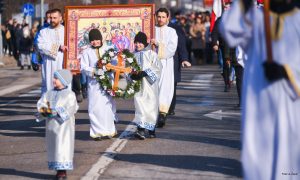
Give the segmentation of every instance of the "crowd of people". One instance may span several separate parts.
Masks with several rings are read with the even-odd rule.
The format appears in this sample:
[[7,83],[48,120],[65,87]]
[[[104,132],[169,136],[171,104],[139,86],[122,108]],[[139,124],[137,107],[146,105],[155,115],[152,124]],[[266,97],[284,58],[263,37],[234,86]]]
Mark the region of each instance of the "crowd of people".
[[[159,8],[155,14],[156,22],[155,37],[149,41],[145,33],[137,32],[133,40],[135,49],[134,54],[142,70],[129,74],[130,79],[142,82],[141,90],[134,96],[135,112],[135,120],[137,127],[135,137],[142,140],[156,137],[155,129],[165,127],[168,117],[175,114],[176,98],[176,87],[180,79],[181,67],[190,67],[192,63],[200,65],[205,63],[212,64],[214,51],[218,56],[224,80],[224,92],[228,92],[231,87],[231,73],[235,71],[239,101],[238,106],[242,106],[242,119],[243,143],[242,156],[245,179],[281,179],[284,173],[299,172],[299,146],[291,150],[292,145],[298,144],[294,139],[298,134],[298,122],[299,114],[297,110],[297,99],[300,95],[299,77],[294,75],[299,73],[299,54],[297,50],[300,46],[298,42],[290,42],[294,37],[298,38],[300,30],[299,25],[293,25],[299,18],[300,13],[293,0],[271,0],[271,9],[279,20],[273,21],[272,32],[273,57],[267,57],[266,52],[269,47],[262,46],[265,42],[263,37],[268,35],[262,27],[263,23],[262,1],[256,1],[259,6],[255,7],[251,0],[244,0],[236,1],[232,6],[232,1],[224,0],[222,17],[218,19],[210,32],[210,12],[193,13],[184,15],[178,13],[172,18],[169,10],[165,8]],[[64,44],[64,27],[62,23],[62,12],[58,9],[53,9],[47,12],[44,28],[39,28],[37,24],[30,30],[27,24],[19,25],[10,19],[7,25],[2,27],[4,53],[15,57],[19,62],[21,69],[25,66],[31,67],[31,54],[35,54],[41,58],[33,64],[40,63],[42,75],[42,95],[38,103],[39,118],[46,119],[46,138],[49,169],[57,170],[56,179],[66,179],[66,170],[73,170],[75,120],[75,114],[78,109],[78,102],[82,101],[83,86],[87,92],[84,97],[88,97],[88,111],[90,122],[90,137],[96,141],[113,138],[117,133],[115,124],[118,120],[116,113],[116,105],[114,100],[96,80],[103,73],[96,68],[97,63],[108,48],[102,29],[91,28],[88,33],[89,41],[88,48],[82,52],[81,61],[81,75],[72,75],[70,71],[63,68],[63,55],[68,49]],[[83,76],[87,78],[85,83],[80,82]],[[245,81],[243,82],[244,66],[245,68]],[[283,47],[287,52],[280,51]],[[257,22],[251,22],[252,17]]]

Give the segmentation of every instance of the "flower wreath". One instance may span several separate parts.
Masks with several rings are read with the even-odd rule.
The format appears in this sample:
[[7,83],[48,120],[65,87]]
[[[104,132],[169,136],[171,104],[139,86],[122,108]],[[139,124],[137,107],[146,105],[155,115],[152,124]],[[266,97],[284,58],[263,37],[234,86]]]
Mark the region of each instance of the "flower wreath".
[[129,78],[127,80],[127,85],[125,89],[122,89],[118,87],[114,87],[112,83],[111,74],[115,72],[110,68],[109,68],[113,60],[117,59],[123,61],[125,65],[125,66],[128,71],[124,74],[128,75],[128,73],[136,72],[141,70],[141,69],[136,60],[133,53],[132,53],[127,49],[125,49],[120,52],[115,51],[115,49],[111,48],[112,49],[108,49],[98,61],[97,64],[96,69],[98,75],[96,75],[96,79],[101,86],[110,96],[120,98],[129,98],[134,97],[135,93],[139,92],[141,85],[141,80],[136,81]]

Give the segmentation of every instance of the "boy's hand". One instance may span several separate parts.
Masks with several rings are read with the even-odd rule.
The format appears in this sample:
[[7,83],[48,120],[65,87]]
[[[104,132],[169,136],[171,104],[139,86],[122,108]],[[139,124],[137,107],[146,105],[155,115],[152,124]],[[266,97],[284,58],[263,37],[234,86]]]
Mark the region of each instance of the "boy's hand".
[[152,45],[158,46],[158,44],[156,40],[155,39],[151,39],[150,42],[151,46]]
[[59,51],[66,52],[64,51],[68,51],[68,47],[63,45],[62,44],[59,48]]
[[131,79],[136,80],[141,80],[142,78],[147,76],[147,73],[144,71],[139,71],[138,73],[134,73],[131,75]]

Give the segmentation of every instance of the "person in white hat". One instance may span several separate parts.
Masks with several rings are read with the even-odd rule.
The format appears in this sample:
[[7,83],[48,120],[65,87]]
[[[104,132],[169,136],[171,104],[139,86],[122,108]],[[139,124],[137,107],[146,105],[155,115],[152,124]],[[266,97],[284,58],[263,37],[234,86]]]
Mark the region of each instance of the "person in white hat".
[[40,114],[40,116],[46,119],[46,145],[48,160],[48,168],[51,170],[57,170],[56,179],[66,179],[66,170],[72,170],[73,168],[74,145],[75,135],[75,114],[78,110],[78,106],[74,92],[69,89],[68,87],[72,81],[72,75],[70,70],[62,69],[54,72],[54,76],[53,83],[54,89],[46,91],[37,104],[37,109]]

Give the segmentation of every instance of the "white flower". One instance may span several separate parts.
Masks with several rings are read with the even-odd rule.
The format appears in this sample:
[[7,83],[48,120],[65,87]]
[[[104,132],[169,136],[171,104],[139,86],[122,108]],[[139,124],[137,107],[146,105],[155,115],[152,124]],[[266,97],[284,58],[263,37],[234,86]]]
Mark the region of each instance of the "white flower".
[[127,58],[127,60],[130,64],[131,63],[133,62],[133,58]]
[[126,57],[123,53],[121,56],[122,58],[126,58]]
[[112,51],[110,51],[109,54],[110,57],[114,57],[114,52]]
[[107,86],[103,86],[103,89],[106,90],[107,90]]
[[108,58],[106,56],[102,59],[107,60]]
[[101,80],[105,78],[105,76],[104,75],[100,75],[100,77],[99,77]]
[[102,62],[104,64],[108,63],[107,62],[106,59],[103,59]]
[[133,94],[134,92],[135,91],[131,88],[126,92],[129,94]]
[[102,67],[102,68],[105,73],[107,70],[105,66]]
[[104,75],[104,71],[102,69],[98,69],[97,71],[97,75],[103,76]]

